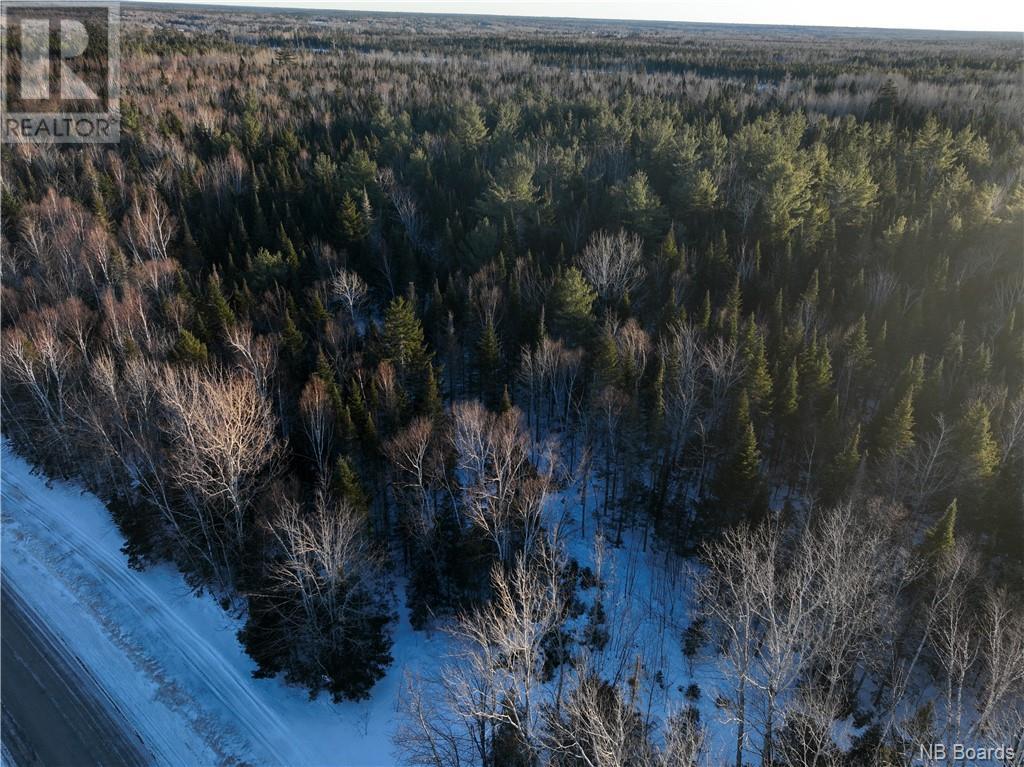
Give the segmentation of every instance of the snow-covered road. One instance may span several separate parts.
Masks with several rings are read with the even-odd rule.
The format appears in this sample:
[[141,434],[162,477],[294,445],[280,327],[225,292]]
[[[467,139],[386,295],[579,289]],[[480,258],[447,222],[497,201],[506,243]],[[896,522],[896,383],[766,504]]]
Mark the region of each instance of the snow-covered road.
[[375,687],[370,701],[336,705],[325,699],[310,702],[306,694],[279,681],[252,679],[253,664],[235,639],[241,622],[224,612],[210,596],[194,596],[174,569],[164,564],[140,572],[130,569],[121,548],[124,540],[100,500],[64,483],[48,483],[36,473],[4,443],[2,457],[2,569],[14,589],[71,649],[127,715],[158,761],[167,765],[250,764],[281,765],[392,765],[390,735],[393,729],[403,670],[417,667],[442,654],[442,639],[412,633],[404,613],[397,630],[391,672]]

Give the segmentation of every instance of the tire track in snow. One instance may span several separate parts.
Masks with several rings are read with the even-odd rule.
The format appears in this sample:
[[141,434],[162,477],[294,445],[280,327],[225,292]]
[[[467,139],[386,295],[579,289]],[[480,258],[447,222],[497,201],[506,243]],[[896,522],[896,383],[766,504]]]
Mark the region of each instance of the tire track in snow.
[[[225,727],[254,747],[256,760],[272,764],[297,764],[309,762],[280,718],[253,692],[248,679],[241,679],[224,657],[179,616],[167,602],[127,566],[125,559],[112,553],[67,517],[57,517],[42,504],[38,503],[15,478],[5,475],[2,488],[5,515],[15,521],[20,531],[51,551],[40,563],[93,611],[112,640],[122,647],[128,644],[137,656],[134,664],[161,689],[171,705],[185,715],[191,725],[224,757],[230,761],[217,737]],[[174,668],[164,668],[147,650],[159,646],[162,656],[187,672],[184,679]],[[212,697],[222,710],[197,712],[198,701]],[[122,629],[127,625],[145,628],[144,636],[131,636]],[[125,610],[139,618],[129,622],[118,618],[115,613]]]

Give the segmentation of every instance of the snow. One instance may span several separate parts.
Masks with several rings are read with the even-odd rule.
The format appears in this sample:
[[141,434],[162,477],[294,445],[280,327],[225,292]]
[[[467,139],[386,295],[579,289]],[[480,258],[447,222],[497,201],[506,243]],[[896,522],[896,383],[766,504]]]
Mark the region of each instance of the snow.
[[119,706],[162,765],[258,764],[275,765],[393,765],[391,738],[405,670],[415,671],[445,655],[445,638],[411,630],[404,605],[396,605],[400,618],[394,634],[394,662],[366,702],[334,704],[324,697],[311,702],[306,692],[276,679],[253,679],[254,665],[235,638],[242,621],[224,612],[212,597],[194,595],[171,565],[155,565],[141,572],[130,569],[121,548],[125,540],[98,498],[66,483],[45,481],[4,442],[0,475],[2,494],[2,568],[5,579],[79,658]]
[[[211,595],[195,595],[172,565],[154,565],[141,572],[130,569],[121,550],[124,539],[101,500],[71,484],[44,480],[4,442],[2,450],[2,567],[5,578],[89,668],[163,764],[368,765],[394,765],[392,742],[405,675],[432,674],[445,661],[451,642],[442,632],[413,631],[409,623],[402,579],[397,579],[395,609],[400,619],[394,628],[393,663],[365,702],[332,704],[326,696],[310,702],[307,692],[276,679],[253,679],[254,665],[236,639],[242,620],[226,613]],[[605,545],[604,602],[611,639],[599,662],[607,677],[622,680],[634,672],[637,656],[642,664],[640,708],[654,722],[688,704],[683,692],[694,682],[702,689],[697,706],[708,729],[711,753],[725,753],[733,734],[714,702],[721,680],[712,658],[690,663],[682,654],[681,639],[692,613],[693,570],[688,562],[663,549],[653,535],[626,528],[621,546]],[[546,510],[549,529],[557,526],[568,556],[593,569],[599,485],[589,487],[585,527],[580,520],[580,486],[574,483],[550,496]],[[594,588],[579,592],[588,607],[598,592]],[[613,520],[603,520],[609,539],[614,535]]]
[[[577,482],[551,497],[548,510],[549,524],[557,522],[566,554],[583,566],[595,571],[595,532],[604,539],[601,581],[605,584],[603,599],[611,641],[600,659],[600,666],[607,679],[633,675],[638,656],[642,664],[638,706],[650,724],[663,723],[668,716],[691,705],[699,711],[701,721],[706,727],[706,743],[711,763],[725,763],[725,755],[735,749],[735,733],[715,703],[720,693],[728,694],[729,688],[707,646],[691,661],[682,652],[682,638],[694,615],[694,592],[698,571],[695,563],[674,553],[649,530],[645,538],[644,531],[625,525],[620,545],[614,545],[618,511],[612,511],[610,518],[600,519],[599,507],[604,488],[600,479],[590,478],[585,524],[581,524],[581,488]],[[697,702],[685,698],[686,689],[694,683],[701,689]],[[578,594],[588,608],[596,597],[595,588]],[[585,615],[577,621],[582,625]]]

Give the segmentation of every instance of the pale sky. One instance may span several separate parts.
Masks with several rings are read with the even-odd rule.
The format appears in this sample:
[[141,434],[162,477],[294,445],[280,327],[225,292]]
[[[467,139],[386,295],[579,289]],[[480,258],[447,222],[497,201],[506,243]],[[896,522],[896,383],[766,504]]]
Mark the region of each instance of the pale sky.
[[[845,0],[661,0],[295,0],[215,0],[216,4],[227,5],[405,12],[462,13],[612,19],[631,19],[703,22],[960,30],[1024,31],[1024,3],[1019,0]],[[195,0],[184,0],[193,5]]]

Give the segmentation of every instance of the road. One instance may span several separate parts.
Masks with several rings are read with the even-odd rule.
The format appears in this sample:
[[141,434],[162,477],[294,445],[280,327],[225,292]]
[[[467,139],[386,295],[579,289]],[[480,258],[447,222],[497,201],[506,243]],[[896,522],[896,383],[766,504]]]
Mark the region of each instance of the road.
[[153,759],[132,729],[85,668],[24,602],[3,577],[0,598],[0,643],[3,647],[0,662],[0,698],[2,702],[2,732],[5,762],[9,759],[18,767],[49,767],[99,765],[114,767],[134,767],[151,764]]

